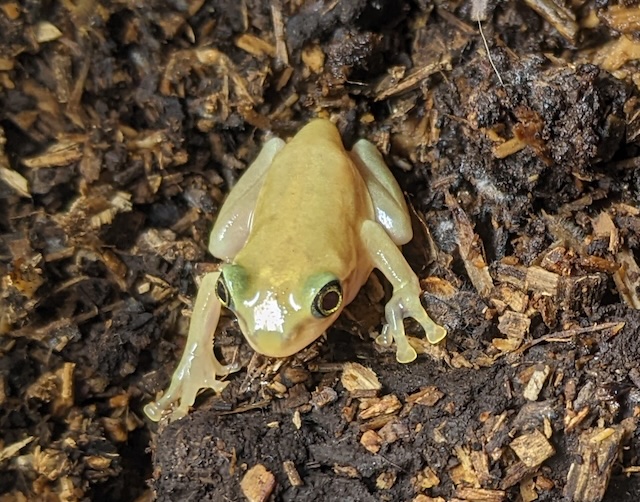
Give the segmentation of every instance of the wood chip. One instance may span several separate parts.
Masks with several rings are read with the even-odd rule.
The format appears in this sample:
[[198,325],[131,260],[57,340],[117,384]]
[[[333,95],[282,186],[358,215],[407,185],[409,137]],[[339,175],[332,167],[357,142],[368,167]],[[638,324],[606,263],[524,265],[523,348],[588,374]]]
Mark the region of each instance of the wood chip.
[[357,479],[362,478],[356,467],[348,465],[344,465],[334,464],[333,470],[336,474],[350,478]]
[[380,474],[376,479],[376,488],[380,490],[387,490],[393,487],[397,479],[397,474],[393,471],[385,471]]
[[440,497],[436,497],[434,498],[423,494],[419,494],[411,501],[414,502],[446,502],[445,498]]
[[523,462],[519,461],[514,463],[508,467],[504,476],[500,484],[500,488],[506,490],[519,483],[525,478],[534,474],[537,468],[533,468],[526,466]]
[[297,470],[293,461],[288,460],[283,462],[283,468],[287,476],[291,486],[298,487],[303,486],[304,484]]
[[[59,479],[64,473],[68,473],[71,469],[71,461],[66,454],[59,450],[54,448],[41,449],[40,447],[35,447],[33,455],[33,467],[36,472],[44,476],[51,481]],[[76,446],[73,442],[68,446]]]
[[476,487],[480,486],[479,480],[472,461],[468,448],[460,446],[455,446],[455,453],[459,463],[458,465],[449,470],[451,479],[455,485],[468,485]]
[[538,368],[532,374],[523,393],[523,396],[530,401],[536,401],[543,387],[546,380],[550,373],[551,369],[549,366],[545,365],[544,367]]
[[324,386],[319,388],[312,392],[312,395],[310,403],[314,408],[318,409],[322,408],[327,405],[334,402],[338,399],[338,395],[336,391],[331,387]]
[[579,27],[576,21],[576,17],[572,10],[559,0],[525,0],[525,3],[553,26],[564,37],[571,43],[575,42]]
[[532,266],[527,269],[526,276],[526,288],[529,290],[542,295],[554,297],[558,295],[560,279],[559,275],[537,266]]
[[522,313],[526,310],[528,302],[528,295],[522,291],[511,287],[507,285],[501,285],[496,288],[495,295],[507,305],[513,312]]
[[394,419],[385,424],[382,428],[377,431],[380,436],[385,443],[389,444],[393,443],[399,439],[403,438],[409,438],[410,435],[408,425],[403,421],[401,421],[394,418]]
[[637,263],[633,254],[629,249],[622,249],[616,256],[616,261],[620,266],[619,270],[613,275],[613,278],[619,293],[624,302],[635,309],[640,309],[640,298],[637,289],[638,279],[640,276],[640,268]]
[[257,464],[246,472],[240,484],[242,492],[249,502],[265,502],[268,500],[276,486],[276,480],[274,475],[261,464]]
[[373,418],[360,425],[360,429],[363,433],[368,430],[372,430],[377,431],[382,429],[383,427],[396,420],[397,416],[392,414],[388,415],[382,415]]
[[512,441],[509,445],[524,464],[528,467],[536,467],[555,454],[555,448],[550,443],[543,433],[535,429],[533,432],[519,436]]
[[596,52],[592,58],[593,63],[605,70],[612,72],[618,70],[628,62],[640,59],[640,42],[633,37],[622,34],[617,38],[601,46]]
[[317,74],[322,73],[324,66],[325,59],[325,55],[321,47],[317,44],[313,44],[306,47],[302,50],[302,60],[304,64],[308,66],[311,71]]
[[377,101],[383,100],[393,96],[398,95],[416,88],[422,81],[431,75],[439,72],[452,70],[450,55],[447,54],[442,60],[428,64],[411,73],[404,78],[383,89],[379,89],[374,99]]
[[276,59],[278,64],[282,66],[289,66],[289,57],[286,44],[285,29],[283,18],[282,0],[273,0],[271,3],[271,12],[274,31],[276,42]]
[[23,164],[30,168],[35,169],[66,166],[81,160],[83,148],[81,142],[77,139],[70,137],[59,141],[53,144],[40,154],[23,160]]
[[417,491],[422,491],[430,489],[439,485],[440,484],[440,480],[433,468],[429,467],[425,467],[425,468],[418,472],[417,476],[413,479],[413,483],[414,487]]
[[596,237],[603,237],[609,240],[608,250],[613,253],[618,253],[620,242],[620,237],[618,229],[615,225],[610,215],[607,212],[603,211],[598,216],[598,217],[592,220],[593,231]]
[[555,486],[554,481],[544,476],[537,476],[535,479],[535,483],[537,487],[541,490],[548,491],[552,490]]
[[489,460],[488,456],[485,451],[481,450],[477,450],[471,451],[470,456],[474,470],[476,474],[481,485],[484,486],[491,482],[492,476],[489,471]]
[[303,405],[309,403],[311,399],[311,395],[308,391],[304,384],[296,384],[289,390],[288,395],[281,404],[286,408],[292,409]]
[[529,331],[531,320],[528,316],[520,313],[507,310],[503,315],[498,318],[499,319],[498,330],[509,337],[519,339],[521,340],[525,338]]
[[12,2],[4,2],[0,7],[3,13],[9,20],[14,21],[20,17],[22,10],[19,3],[11,1]]
[[358,418],[362,420],[366,420],[383,415],[390,415],[396,413],[402,408],[402,404],[395,394],[391,394],[378,398],[364,399],[360,402]]
[[493,346],[501,352],[506,353],[513,352],[517,350],[522,344],[522,340],[516,339],[518,338],[510,338],[505,339],[499,338],[494,338],[491,342]]
[[11,458],[16,455],[19,451],[34,440],[35,438],[34,436],[30,436],[20,441],[16,442],[4,447],[0,451],[0,462],[4,462],[6,460]]
[[106,432],[109,438],[113,441],[117,442],[122,443],[126,442],[129,438],[128,432],[127,425],[122,418],[102,417],[101,421],[100,421]]
[[292,418],[292,423],[293,423],[297,430],[300,430],[302,425],[301,416],[299,410],[295,410],[295,411]]
[[90,468],[97,471],[101,471],[106,469],[112,464],[112,459],[105,457],[92,455],[87,457],[85,461]]
[[533,477],[529,477],[520,481],[520,497],[522,497],[522,502],[532,502],[538,498],[538,494],[536,491],[536,485],[533,480]]
[[484,255],[484,247],[481,238],[475,232],[471,220],[451,194],[447,192],[445,194],[445,202],[451,211],[456,229],[459,252],[470,280],[480,296],[487,299],[493,289],[493,281],[491,277],[486,259]]
[[35,38],[38,43],[44,43],[56,40],[62,36],[62,33],[56,26],[49,22],[45,21],[42,21],[37,24],[35,31]]
[[406,401],[409,403],[421,405],[426,406],[432,406],[436,404],[445,394],[436,387],[434,386],[422,387],[418,392],[407,396]]
[[504,260],[495,267],[495,276],[498,281],[512,286],[517,290],[526,290],[526,275],[527,271],[526,267],[507,263]]
[[237,47],[257,57],[269,56],[273,58],[276,54],[276,50],[273,45],[254,35],[248,33],[244,33],[238,37],[235,42]]
[[565,421],[565,433],[569,433],[576,429],[585,419],[589,415],[591,411],[591,407],[586,406],[578,412],[568,411],[565,416],[564,423]]
[[637,426],[636,418],[629,418],[624,420],[618,425],[608,428],[595,428],[587,430],[580,435],[578,451],[575,452],[577,460],[571,464],[564,489],[563,494],[566,498],[575,502],[599,502],[604,497],[614,465],[617,463],[625,440],[632,435]]
[[360,442],[369,452],[374,453],[378,453],[380,449],[382,444],[382,440],[380,436],[376,432],[372,430],[368,430],[361,436]]
[[640,6],[614,5],[610,5],[607,9],[603,10],[600,15],[607,25],[615,31],[634,35],[640,28]]
[[357,363],[346,363],[343,368],[343,371],[341,377],[341,382],[345,389],[350,392],[365,390],[379,391],[382,387],[374,371]]
[[73,376],[76,365],[75,363],[65,362],[60,370],[57,371],[56,374],[61,382],[61,389],[54,404],[55,414],[61,416],[63,410],[68,410],[73,405],[74,399],[74,381]]
[[495,158],[499,159],[503,159],[524,149],[528,144],[517,137],[514,137],[498,145],[493,148],[493,154]]
[[8,168],[0,166],[0,181],[3,181],[7,186],[11,188],[22,197],[30,197],[29,186],[28,181],[18,172]]
[[500,502],[505,500],[506,492],[502,490],[494,490],[478,488],[461,487],[456,489],[455,495],[463,500],[466,500],[476,502]]

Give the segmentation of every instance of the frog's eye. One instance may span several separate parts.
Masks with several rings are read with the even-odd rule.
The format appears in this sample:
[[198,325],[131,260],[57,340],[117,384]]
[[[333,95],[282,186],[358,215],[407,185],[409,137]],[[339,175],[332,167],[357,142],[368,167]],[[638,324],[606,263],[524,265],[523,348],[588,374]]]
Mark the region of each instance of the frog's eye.
[[215,291],[217,297],[223,306],[229,308],[231,301],[231,297],[225,281],[223,275],[220,275],[218,279],[216,284]]
[[312,314],[316,317],[320,318],[327,317],[336,312],[340,307],[342,303],[342,289],[339,280],[333,280],[322,287],[312,303]]

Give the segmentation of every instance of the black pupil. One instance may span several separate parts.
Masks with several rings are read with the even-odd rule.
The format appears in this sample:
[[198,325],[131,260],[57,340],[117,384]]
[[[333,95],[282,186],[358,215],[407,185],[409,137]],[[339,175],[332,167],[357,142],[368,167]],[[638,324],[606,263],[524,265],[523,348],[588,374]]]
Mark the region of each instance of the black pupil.
[[323,297],[321,301],[322,310],[326,312],[332,311],[334,309],[338,306],[340,299],[339,294],[335,291],[328,291]]

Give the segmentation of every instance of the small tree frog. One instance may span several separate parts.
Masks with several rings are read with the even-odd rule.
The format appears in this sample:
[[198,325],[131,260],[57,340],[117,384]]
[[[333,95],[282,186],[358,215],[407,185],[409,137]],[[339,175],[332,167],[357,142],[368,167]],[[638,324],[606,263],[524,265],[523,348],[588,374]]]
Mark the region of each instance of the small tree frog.
[[254,350],[269,357],[287,357],[299,351],[321,336],[353,299],[374,268],[378,268],[393,286],[393,294],[385,308],[386,324],[376,342],[388,346],[395,340],[397,360],[402,363],[412,362],[417,356],[404,334],[403,318],[412,317],[422,326],[430,343],[439,343],[446,335],[446,330],[431,319],[421,305],[419,281],[397,247],[412,239],[411,222],[403,195],[377,148],[367,140],[359,140],[350,152],[345,150],[336,126],[327,119],[315,119],[301,129],[288,144],[279,138],[270,139],[232,190],[220,211],[210,236],[209,251],[224,262],[220,271],[204,275],[196,298],[185,349],[168,389],[161,398],[145,407],[146,414],[155,421],[173,407],[172,419],[186,415],[200,389],[210,388],[219,393],[229,384],[218,379],[238,369],[233,365],[222,365],[213,353],[213,339],[222,305],[233,312],[246,339]]

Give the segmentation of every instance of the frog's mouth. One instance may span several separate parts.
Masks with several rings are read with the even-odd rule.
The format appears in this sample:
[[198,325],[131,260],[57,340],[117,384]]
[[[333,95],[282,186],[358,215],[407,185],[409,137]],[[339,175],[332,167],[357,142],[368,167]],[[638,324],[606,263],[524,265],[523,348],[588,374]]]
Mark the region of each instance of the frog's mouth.
[[258,330],[246,336],[247,341],[255,351],[266,356],[280,358],[290,356],[298,352],[315,340],[319,336],[306,336],[301,333],[295,332],[288,334],[276,331],[272,331]]

